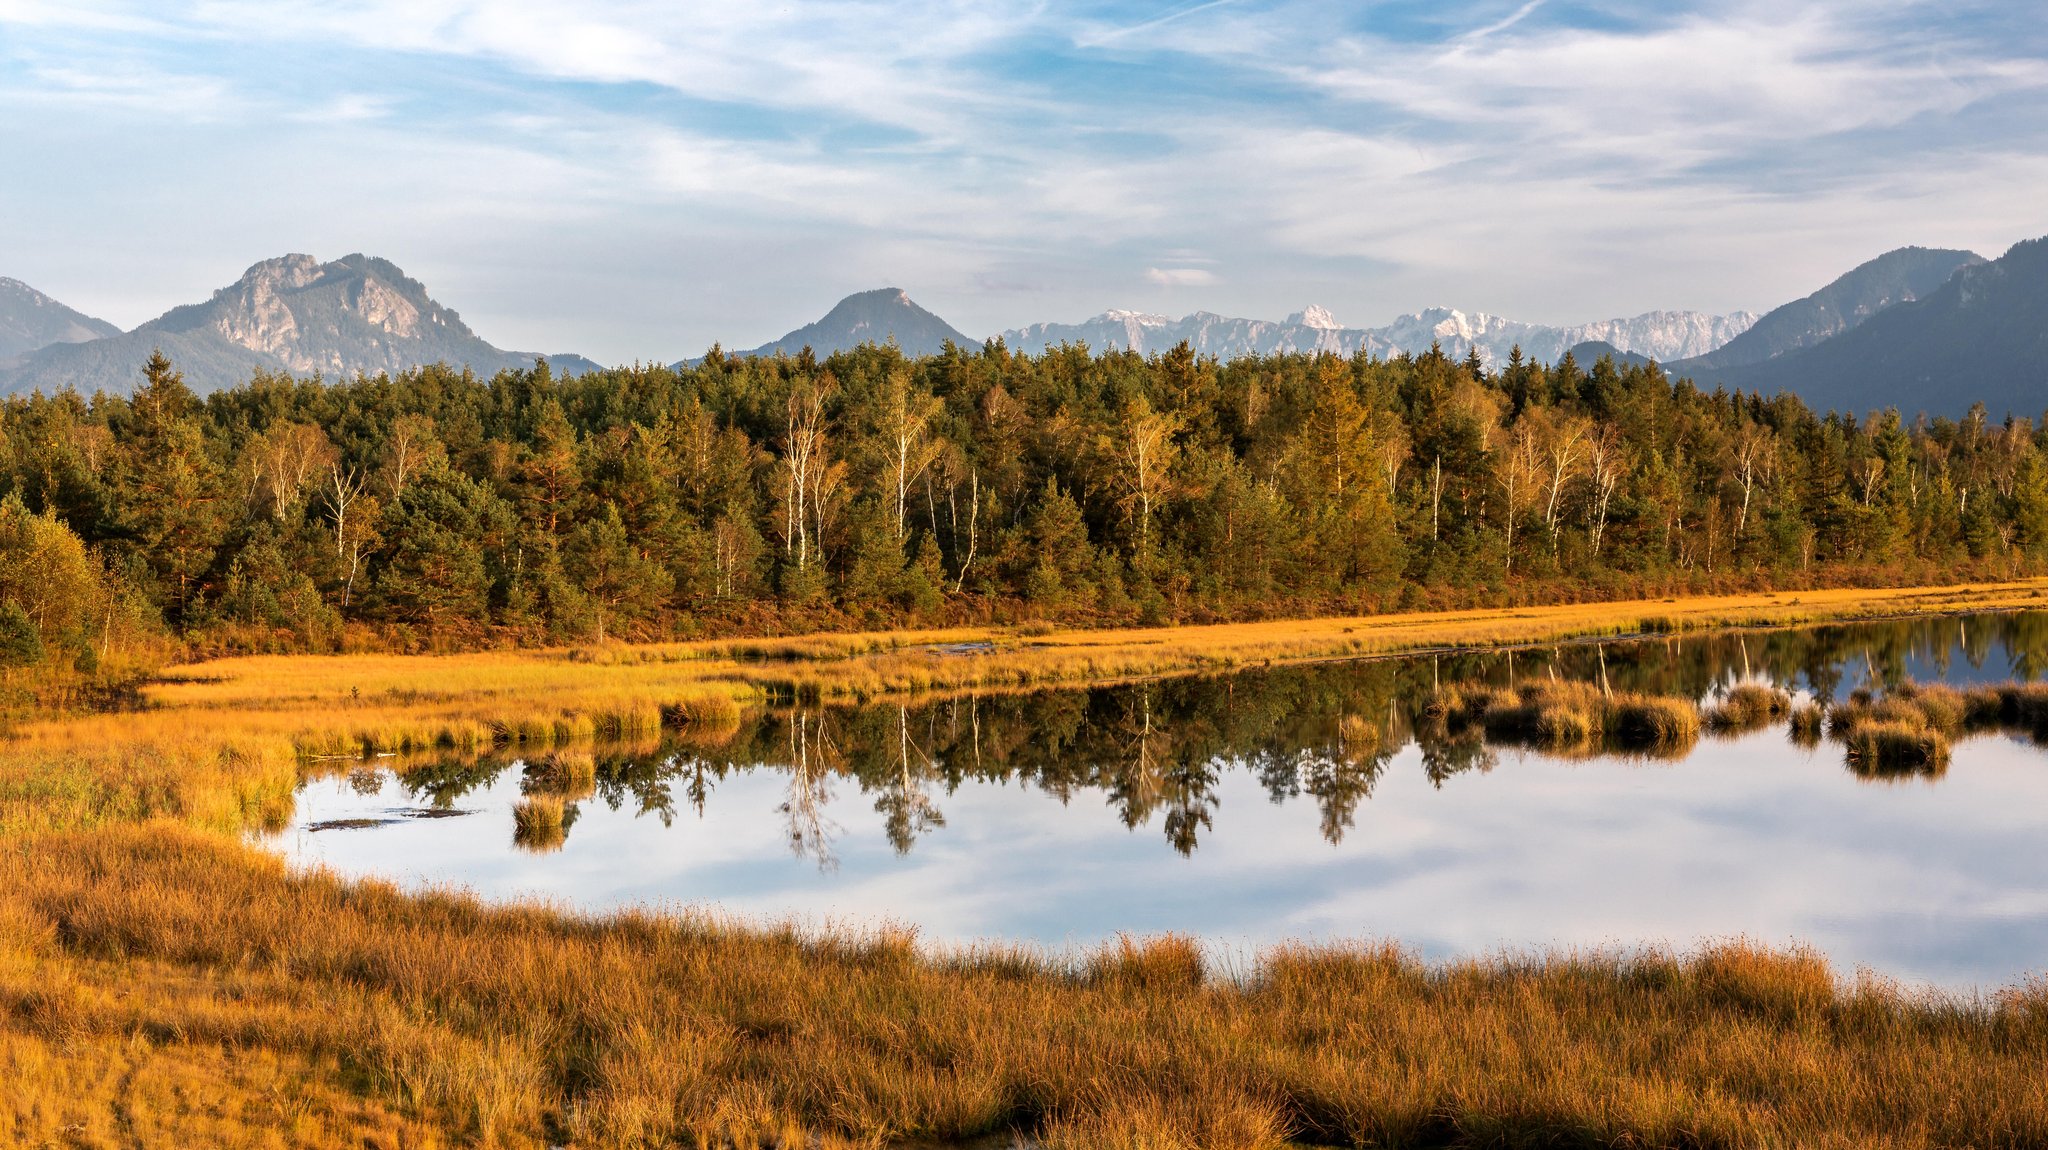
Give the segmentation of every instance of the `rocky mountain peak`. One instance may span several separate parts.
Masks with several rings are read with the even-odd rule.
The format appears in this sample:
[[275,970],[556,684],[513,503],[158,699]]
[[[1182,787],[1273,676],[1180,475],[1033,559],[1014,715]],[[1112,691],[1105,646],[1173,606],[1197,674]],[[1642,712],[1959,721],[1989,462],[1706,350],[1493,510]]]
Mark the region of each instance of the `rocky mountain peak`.
[[[337,376],[401,371],[438,362],[486,373],[533,365],[536,355],[499,350],[476,335],[456,313],[433,300],[424,286],[387,260],[356,253],[326,263],[309,254],[293,253],[253,263],[236,281],[213,292],[206,301],[179,307],[125,335],[115,332],[72,348],[44,347],[0,377],[0,391],[71,386],[84,390],[127,384],[152,350],[162,349],[201,390],[244,382],[256,370]],[[559,370],[588,371],[593,365],[575,356],[549,357]]]
[[1285,321],[1288,325],[1308,327],[1313,329],[1334,331],[1343,329],[1343,325],[1339,323],[1328,309],[1318,305],[1309,305],[1301,311],[1290,314]]

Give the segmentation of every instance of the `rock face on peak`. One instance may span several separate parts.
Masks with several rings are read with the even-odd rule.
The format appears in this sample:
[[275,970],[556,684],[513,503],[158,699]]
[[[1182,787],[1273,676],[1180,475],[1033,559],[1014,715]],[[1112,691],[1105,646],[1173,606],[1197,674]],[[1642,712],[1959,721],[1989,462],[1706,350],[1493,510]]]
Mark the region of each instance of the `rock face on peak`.
[[0,364],[51,345],[80,343],[119,334],[119,329],[110,323],[78,312],[18,280],[0,277]]
[[1523,323],[1484,313],[1435,308],[1399,317],[1382,328],[1345,328],[1323,307],[1309,307],[1280,322],[1240,319],[1198,312],[1178,320],[1121,311],[1110,311],[1078,324],[1039,324],[1001,334],[1013,349],[1034,353],[1065,343],[1148,354],[1169,350],[1185,340],[1197,353],[1227,359],[1241,356],[1323,352],[1347,356],[1363,351],[1378,357],[1425,353],[1433,344],[1455,359],[1476,350],[1484,363],[1499,365],[1517,345],[1528,359],[1551,362],[1573,345],[1591,341],[1608,342],[1621,351],[1661,361],[1710,351],[1745,331],[1756,318],[1745,311],[1723,316],[1664,311],[1567,327]]
[[947,342],[971,350],[981,345],[910,299],[906,292],[892,287],[856,293],[841,300],[822,318],[758,348],[736,354],[750,356],[796,355],[807,346],[819,357],[871,343],[881,345],[893,340],[906,356],[938,354]]
[[[488,374],[507,368],[531,367],[536,356],[500,350],[476,335],[454,311],[434,301],[423,286],[387,260],[355,253],[326,264],[309,255],[294,254],[261,261],[205,302],[180,306],[132,331],[75,344],[48,346],[0,372],[0,392],[71,387],[83,392],[131,387],[152,350],[163,349],[193,388],[204,391],[243,383],[257,370],[333,377],[396,371],[439,362]],[[578,356],[546,357],[559,370],[577,372],[595,366]]]

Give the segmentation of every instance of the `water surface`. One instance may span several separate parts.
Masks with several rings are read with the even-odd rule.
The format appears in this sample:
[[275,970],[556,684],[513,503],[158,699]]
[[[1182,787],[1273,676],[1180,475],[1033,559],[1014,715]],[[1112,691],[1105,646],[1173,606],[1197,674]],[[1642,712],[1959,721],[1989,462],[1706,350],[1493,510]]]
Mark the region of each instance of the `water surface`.
[[2048,616],[2022,614],[1561,647],[1494,655],[1336,663],[1114,687],[873,706],[762,711],[714,737],[578,749],[595,781],[573,785],[562,836],[516,837],[512,810],[559,765],[542,753],[438,761],[309,779],[280,846],[292,859],[413,883],[455,883],[494,897],[540,896],[586,910],[647,903],[704,904],[763,919],[912,924],[929,940],[1000,938],[1083,945],[1122,932],[1189,931],[1230,950],[1286,939],[1395,938],[1433,957],[1541,947],[1694,943],[1729,936],[1817,945],[1846,973],[1858,967],[1952,987],[1999,986],[2048,968],[2048,753],[2030,740],[1995,734],[1962,741],[1943,773],[1868,780],[1846,769],[1839,746],[1796,747],[1782,726],[1700,742],[1680,759],[1555,756],[1432,733],[1421,705],[1436,684],[1560,677],[1707,698],[1738,681],[1764,681],[1824,699],[1907,680],[1967,683],[2038,677],[2048,653]]

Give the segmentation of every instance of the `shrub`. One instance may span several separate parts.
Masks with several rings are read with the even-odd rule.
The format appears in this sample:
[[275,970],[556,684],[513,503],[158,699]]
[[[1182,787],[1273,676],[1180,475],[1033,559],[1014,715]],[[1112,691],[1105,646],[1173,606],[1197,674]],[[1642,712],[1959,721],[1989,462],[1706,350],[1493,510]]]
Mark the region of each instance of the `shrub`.
[[40,629],[18,602],[11,599],[0,603],[0,666],[32,666],[42,663],[45,653]]

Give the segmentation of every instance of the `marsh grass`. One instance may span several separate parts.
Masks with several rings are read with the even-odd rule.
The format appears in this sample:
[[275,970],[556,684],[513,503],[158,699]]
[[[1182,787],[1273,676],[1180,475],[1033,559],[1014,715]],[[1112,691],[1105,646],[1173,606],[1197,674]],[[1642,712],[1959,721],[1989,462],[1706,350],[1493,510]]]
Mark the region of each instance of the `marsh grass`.
[[527,797],[518,801],[513,808],[515,847],[534,853],[547,853],[561,849],[565,845],[567,830],[567,805],[561,797],[548,794]]
[[1603,690],[1594,684],[1571,681],[1540,681],[1516,687],[1455,687],[1439,689],[1423,706],[1423,715],[1454,735],[1477,727],[1495,741],[1520,743],[1565,756],[1617,751],[1655,756],[1681,756],[1697,739],[1701,724],[1697,707],[1690,700]]
[[[1221,978],[1193,940],[1122,938],[1075,956],[1004,944],[935,952],[900,931],[853,935],[650,912],[587,916],[294,871],[237,838],[247,828],[283,825],[302,768],[355,765],[361,755],[517,748],[531,769],[514,830],[531,849],[559,848],[595,772],[580,740],[684,726],[699,740],[732,735],[744,705],[780,692],[824,698],[1124,678],[1305,659],[1556,640],[1634,630],[1652,613],[1662,630],[1995,607],[2034,593],[2027,583],[1986,591],[1824,592],[1687,601],[1120,632],[986,630],[441,657],[354,656],[223,660],[176,670],[127,713],[24,721],[0,751],[0,1132],[20,1145],[863,1147],[1021,1131],[1049,1147],[1272,1147],[1289,1140],[1352,1145],[2048,1145],[2048,986],[2031,984],[1977,1000],[1911,993],[1872,978],[1842,983],[1813,955],[1728,943],[1685,956],[1650,950],[1424,962],[1390,945],[1281,946]],[[1540,684],[1442,693],[1427,702],[1429,721],[1577,752],[1682,753],[1703,722],[1694,702]],[[1885,723],[2048,728],[2048,690],[2017,688],[1862,701],[1840,730]],[[1339,722],[1345,742],[1368,749],[1379,732],[1357,715]]]
[[1788,717],[1788,736],[1795,745],[1809,749],[1819,744],[1825,731],[1827,716],[1826,709],[1816,704],[1808,703],[1794,708]]
[[1758,683],[1742,683],[1729,688],[1715,704],[1705,710],[1703,720],[1707,729],[1720,733],[1739,733],[1757,730],[1789,717],[1793,704],[1792,696],[1784,690]]
[[594,793],[597,773],[595,756],[588,750],[564,750],[551,752],[526,763],[521,782],[522,791],[528,794],[549,796],[560,800],[573,801],[588,798]]
[[1292,945],[1272,949],[1229,977],[1218,977],[1193,940],[1122,938],[1074,955],[1012,946],[930,951],[900,931],[853,935],[642,911],[592,917],[300,873],[218,837],[156,823],[0,846],[0,1056],[46,1072],[0,1080],[0,1119],[32,1145],[76,1121],[106,1131],[134,1097],[118,1073],[51,1082],[48,1067],[138,1059],[146,1068],[215,1066],[226,1049],[258,1079],[206,1072],[207,1094],[158,1098],[153,1117],[168,1144],[259,1145],[290,1118],[282,1113],[235,1131],[208,1115],[268,1105],[258,1090],[309,1100],[296,1145],[364,1145],[361,1130],[426,1127],[448,1142],[511,1146],[880,1145],[899,1140],[953,1141],[1016,1130],[1055,1146],[1237,1147],[1282,1144],[1888,1145],[2037,1144],[2048,1137],[2048,988],[2028,986],[1983,999],[1957,999],[1835,977],[1815,955],[1726,942],[1685,956],[1654,950],[1507,956],[1428,964],[1389,944]]

